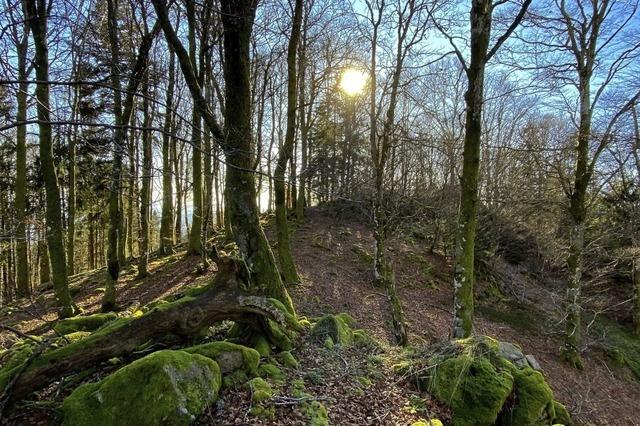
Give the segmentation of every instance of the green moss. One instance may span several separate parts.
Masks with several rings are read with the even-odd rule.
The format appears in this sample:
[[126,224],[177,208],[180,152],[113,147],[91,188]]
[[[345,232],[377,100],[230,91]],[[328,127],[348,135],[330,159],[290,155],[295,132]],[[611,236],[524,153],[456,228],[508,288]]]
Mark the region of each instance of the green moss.
[[443,426],[443,424],[440,420],[436,419],[426,420],[422,419],[418,421],[411,424],[411,426]]
[[109,322],[116,320],[119,317],[114,313],[110,312],[108,313],[100,313],[87,316],[82,316],[64,319],[58,321],[53,325],[53,329],[59,334],[64,335],[79,331],[93,331],[99,328]]
[[554,400],[553,405],[554,412],[555,414],[553,424],[571,425],[572,423],[571,417],[568,411],[564,405]]
[[[548,425],[561,420],[555,409],[556,405],[552,391],[541,373],[527,366],[519,367],[504,357],[510,347],[518,347],[484,336],[476,336],[471,338],[437,344],[425,350],[416,349],[406,352],[408,358],[402,363],[402,370],[415,376],[416,381],[452,410],[454,425]],[[567,414],[562,419],[566,424]]]
[[82,385],[64,400],[61,409],[63,416],[63,425],[92,426],[127,424],[146,425],[168,424],[185,425],[191,423],[204,409],[216,399],[221,381],[219,366],[212,360],[200,355],[177,351],[163,350],[149,355],[126,366],[99,382]]
[[503,419],[502,424],[515,425],[523,425],[550,424],[550,421],[555,417],[553,393],[551,389],[546,382],[542,374],[530,368],[526,368],[513,370],[515,381],[514,405],[509,409],[505,410],[501,415]]
[[263,363],[258,368],[258,376],[270,378],[277,382],[283,382],[286,378],[286,374],[279,368],[273,364],[269,363]]
[[24,363],[29,359],[30,359],[36,350],[37,346],[35,343],[29,340],[24,340],[18,342],[11,346],[11,348],[4,353],[2,357],[2,368],[0,368],[0,389],[4,389],[13,375],[19,371]]
[[293,397],[302,399],[299,405],[300,411],[304,414],[308,421],[307,425],[314,426],[329,426],[328,414],[326,409],[323,404],[318,401],[313,399],[313,395],[296,388],[292,392]]
[[450,406],[453,412],[455,425],[465,425],[469,424],[490,425],[495,422],[501,409],[513,388],[514,379],[507,371],[496,371],[495,367],[486,358],[476,358],[465,354],[460,356],[447,359],[435,368],[435,373],[430,381],[429,389],[441,402]]
[[327,337],[331,337],[333,343],[345,346],[351,345],[354,341],[354,333],[351,327],[355,325],[355,320],[347,314],[342,314],[334,315],[328,314],[320,318],[313,327],[311,332],[313,336],[326,340]]
[[617,323],[602,316],[598,316],[590,329],[590,334],[595,337],[605,352],[618,364],[622,364],[629,368],[636,378],[640,380],[640,339],[631,332],[631,330],[624,327]]
[[517,303],[513,302],[508,305],[501,304],[497,305],[481,304],[476,306],[476,310],[485,318],[494,322],[500,322],[508,325],[518,331],[529,332],[539,332],[541,328],[540,313],[533,311],[530,307]]
[[246,383],[246,387],[251,391],[252,402],[261,403],[265,401],[269,400],[274,396],[274,392],[270,384],[262,378],[257,377],[250,380]]
[[330,349],[330,350],[334,348],[335,345],[333,339],[330,337],[332,336],[327,336],[324,342],[324,344],[325,348]]
[[234,388],[239,386],[245,383],[249,380],[249,376],[247,374],[244,370],[237,370],[223,376],[222,383],[222,388]]
[[219,341],[193,346],[183,350],[189,353],[196,353],[215,360],[218,364],[223,374],[227,374],[239,369],[243,369],[250,375],[255,375],[259,364],[260,354],[255,349],[225,341]]
[[285,366],[291,368],[297,369],[299,365],[298,361],[295,358],[289,351],[284,351],[279,354],[278,353],[278,358],[282,363]]
[[356,244],[351,247],[352,252],[356,254],[359,261],[364,264],[367,265],[373,264],[373,256],[365,249],[361,246]]
[[258,336],[255,341],[254,346],[255,350],[259,353],[261,357],[265,357],[265,358],[269,356],[271,352],[271,346],[267,339],[263,336]]
[[275,406],[270,406],[254,405],[250,410],[251,414],[256,417],[263,420],[275,420]]

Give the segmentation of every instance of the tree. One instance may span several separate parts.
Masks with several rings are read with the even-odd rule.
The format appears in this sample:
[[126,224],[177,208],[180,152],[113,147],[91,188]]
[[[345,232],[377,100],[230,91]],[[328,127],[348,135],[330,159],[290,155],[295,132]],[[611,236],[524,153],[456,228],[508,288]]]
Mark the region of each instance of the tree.
[[296,60],[301,28],[303,9],[303,0],[296,0],[292,21],[292,28],[287,51],[287,121],[284,145],[280,149],[274,175],[275,210],[276,222],[277,247],[281,271],[285,285],[297,284],[299,279],[291,253],[287,217],[286,188],[285,175],[286,167],[292,156],[295,140],[297,105],[297,64]]
[[[26,125],[18,125],[16,139],[16,163],[15,194],[15,206],[17,224],[16,229],[16,284],[18,297],[28,297],[31,293],[27,247],[26,222],[27,218],[26,211],[27,172]],[[27,64],[27,58],[29,43],[29,26],[26,22],[22,27],[22,34],[18,33],[19,25],[15,25],[12,35],[16,49],[19,85],[16,93],[17,107],[16,121],[21,122],[26,121],[27,111],[28,77],[31,73],[33,66]],[[23,16],[27,17],[26,5],[22,3]],[[14,21],[12,10],[7,1],[7,8],[10,12],[11,17]]]
[[[568,274],[565,302],[565,340],[561,355],[568,363],[577,368],[581,368],[581,284],[584,263],[585,225],[588,212],[588,193],[593,174],[600,156],[610,143],[618,120],[632,109],[637,101],[640,92],[630,93],[620,88],[620,79],[640,48],[640,41],[624,31],[636,14],[638,2],[631,3],[632,11],[619,9],[625,6],[609,0],[597,0],[587,3],[560,0],[553,3],[557,14],[542,20],[544,27],[550,31],[544,31],[544,39],[534,41],[553,62],[540,64],[543,71],[560,87],[569,86],[571,94],[575,93],[577,97],[577,111],[571,111],[576,129],[575,161],[572,167],[573,179],[568,189],[569,251],[566,262]],[[616,111],[607,118],[601,115],[600,120],[608,122],[596,133],[593,129],[593,120],[609,90],[617,90],[616,97],[622,101],[608,106],[602,110]]]
[[159,252],[160,255],[166,255],[172,252],[175,241],[173,201],[172,168],[172,139],[171,134],[172,128],[173,102],[175,86],[175,55],[171,50],[169,62],[169,71],[168,81],[162,142],[162,209]]
[[279,300],[290,313],[295,315],[293,304],[280,277],[273,254],[259,222],[251,139],[251,101],[249,47],[257,3],[253,0],[222,0],[221,5],[221,18],[224,30],[224,75],[225,85],[224,134],[213,115],[203,94],[188,54],[174,30],[169,19],[167,7],[163,0],[152,0],[167,41],[176,53],[182,72],[194,102],[194,107],[198,109],[217,142],[221,145],[225,153],[227,162],[226,179],[226,210],[236,243],[248,269],[250,289],[252,293],[268,296]]
[[454,257],[454,275],[453,279],[454,295],[454,316],[451,336],[458,338],[470,337],[473,329],[474,291],[475,274],[474,269],[474,254],[478,205],[478,181],[482,132],[482,116],[485,70],[486,65],[521,22],[532,0],[524,0],[516,16],[504,33],[496,39],[494,46],[489,50],[492,26],[492,18],[495,8],[506,3],[501,1],[494,2],[490,0],[472,0],[470,15],[470,61],[468,65],[462,53],[454,43],[453,39],[434,19],[434,24],[448,39],[466,73],[468,85],[465,95],[466,113],[462,174],[460,178],[461,188]]
[[52,280],[57,304],[60,308],[58,315],[62,318],[72,316],[77,312],[69,292],[65,253],[63,241],[63,232],[60,193],[53,155],[52,136],[52,127],[50,123],[49,68],[47,33],[47,20],[48,12],[46,0],[26,0],[26,16],[32,33],[35,50],[34,62],[37,81],[36,90],[39,133],[39,148],[42,174],[46,193],[46,237],[49,256],[51,263]]
[[116,0],[107,0],[107,17],[109,32],[109,42],[111,57],[110,62],[114,101],[115,128],[112,147],[113,153],[113,160],[109,198],[109,228],[108,251],[108,277],[102,303],[102,311],[110,311],[116,308],[116,285],[119,275],[121,266],[120,261],[121,232],[123,232],[122,219],[123,215],[121,203],[122,167],[127,127],[131,118],[134,104],[134,97],[146,67],[148,56],[153,40],[159,29],[158,23],[150,32],[145,34],[139,48],[135,62],[130,75],[126,90],[126,99],[122,100],[122,88],[120,76],[120,63],[117,12]]

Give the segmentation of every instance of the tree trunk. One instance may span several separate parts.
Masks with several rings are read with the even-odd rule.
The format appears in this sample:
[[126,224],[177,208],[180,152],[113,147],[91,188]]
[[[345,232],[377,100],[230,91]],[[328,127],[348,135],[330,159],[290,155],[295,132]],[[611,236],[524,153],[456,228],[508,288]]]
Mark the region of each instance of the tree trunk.
[[291,253],[287,215],[286,192],[285,172],[287,163],[291,158],[295,140],[297,97],[297,83],[296,66],[297,48],[300,36],[300,31],[302,19],[302,0],[296,0],[291,33],[289,41],[287,59],[287,123],[285,141],[279,152],[274,177],[276,233],[277,237],[277,249],[282,275],[285,285],[292,285],[300,282]]
[[463,153],[463,168],[460,180],[461,190],[455,247],[454,274],[453,282],[454,290],[454,316],[452,334],[453,338],[463,338],[471,335],[473,327],[474,297],[474,251],[477,221],[478,197],[478,182],[482,125],[484,74],[491,28],[491,2],[487,0],[473,0],[471,12],[471,61],[467,70],[468,86],[465,96],[466,108],[465,135]]
[[581,347],[581,282],[583,263],[584,233],[586,214],[586,198],[590,176],[588,169],[589,145],[591,134],[591,118],[590,79],[581,79],[580,86],[580,121],[578,135],[577,157],[574,178],[574,186],[570,199],[569,215],[570,223],[570,240],[569,255],[567,259],[568,276],[565,305],[565,341],[562,350],[562,357],[575,368],[582,368],[580,353]]
[[60,194],[53,155],[52,136],[52,127],[50,123],[50,105],[49,86],[47,82],[49,78],[49,66],[47,36],[47,18],[48,12],[45,0],[25,0],[28,13],[28,19],[34,41],[35,55],[34,61],[36,72],[36,77],[39,82],[36,87],[36,95],[38,102],[37,109],[39,124],[39,148],[42,173],[46,194],[46,230],[47,244],[51,263],[52,279],[57,304],[60,308],[59,316],[63,318],[74,315],[76,310],[73,305],[69,291],[63,235],[61,203]]
[[[191,231],[189,237],[188,255],[199,255],[203,254],[202,235],[203,200],[202,181],[202,124],[201,114],[195,106],[192,110],[191,136],[192,144],[192,178],[193,182]],[[189,23],[189,54],[200,88],[202,85],[202,79],[203,73],[201,68],[199,71],[196,65],[198,57],[196,51],[196,23],[195,4],[194,0],[187,0],[187,15]]]
[[172,141],[170,134],[172,127],[171,123],[173,114],[172,109],[175,84],[175,55],[171,50],[170,54],[169,73],[165,111],[164,132],[162,142],[162,157],[163,161],[162,172],[163,180],[162,209],[159,254],[162,256],[169,254],[173,251],[174,239],[174,225],[172,171],[171,157]]
[[[16,232],[16,281],[18,297],[28,297],[31,293],[29,278],[29,271],[26,226],[26,196],[27,186],[26,177],[27,173],[26,156],[26,125],[21,125],[16,128],[16,171],[15,186]],[[17,47],[18,63],[18,77],[20,81],[16,95],[17,101],[17,114],[15,119],[19,122],[26,121],[27,115],[27,107],[28,85],[25,81],[28,77],[27,66],[27,55],[29,28],[25,23],[22,40]]]
[[138,261],[138,278],[145,278],[148,274],[149,239],[150,235],[149,223],[150,219],[151,189],[152,157],[151,131],[147,130],[151,124],[151,114],[149,102],[149,86],[148,77],[146,75],[144,85],[143,111],[144,115],[142,137],[143,135],[143,161],[140,216],[141,216],[141,249]]

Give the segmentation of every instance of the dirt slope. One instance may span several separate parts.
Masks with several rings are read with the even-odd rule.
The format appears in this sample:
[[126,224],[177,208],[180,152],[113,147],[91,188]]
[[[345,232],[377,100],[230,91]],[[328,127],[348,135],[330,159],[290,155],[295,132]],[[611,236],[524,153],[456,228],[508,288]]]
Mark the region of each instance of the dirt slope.
[[[246,390],[224,391],[220,402],[199,420],[199,424],[307,424],[297,404],[286,401],[291,379],[304,379],[310,392],[327,406],[331,424],[409,424],[419,418],[438,417],[446,422],[449,413],[427,395],[419,395],[408,384],[392,374],[391,369],[397,350],[389,346],[383,351],[328,350],[305,337],[294,353],[302,365],[297,369],[285,369],[288,378],[279,390],[274,421],[261,421],[249,414],[250,396]],[[580,372],[569,369],[557,358],[561,328],[547,314],[554,312],[557,293],[542,287],[529,289],[537,306],[483,299],[484,287],[479,285],[479,301],[475,331],[520,344],[526,353],[533,354],[540,363],[558,399],[565,404],[579,424],[616,425],[640,425],[640,384],[623,369],[614,367],[608,357],[592,347],[584,354],[585,370]],[[316,317],[326,313],[348,312],[358,321],[357,325],[385,343],[391,338],[389,309],[385,295],[371,285],[370,255],[373,244],[371,233],[363,223],[353,219],[338,218],[329,210],[309,208],[307,221],[293,228],[292,242],[293,250],[303,283],[290,291],[300,315]],[[451,316],[450,264],[443,256],[428,253],[425,247],[412,241],[394,240],[389,243],[394,262],[399,293],[403,303],[412,345],[428,344],[447,337]],[[134,281],[134,270],[126,271],[119,285],[118,303],[125,308],[132,309],[210,278],[215,272],[197,273],[198,258],[185,259],[180,254],[151,264],[152,275],[144,281]],[[2,312],[1,322],[15,327],[28,334],[41,334],[55,317],[48,295]],[[99,308],[104,270],[75,277],[73,284],[78,288],[75,298],[86,312],[96,312]],[[13,424],[46,424],[55,420],[55,413],[32,405],[11,420]],[[58,400],[71,391],[55,384],[40,396],[55,394]],[[17,338],[13,333],[1,331],[0,346],[7,347]]]

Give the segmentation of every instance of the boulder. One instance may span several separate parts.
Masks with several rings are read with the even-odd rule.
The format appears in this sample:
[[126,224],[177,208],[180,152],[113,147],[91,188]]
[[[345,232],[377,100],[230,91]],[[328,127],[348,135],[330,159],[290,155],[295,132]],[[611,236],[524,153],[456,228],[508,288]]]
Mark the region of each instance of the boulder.
[[416,351],[402,368],[411,373],[422,390],[426,390],[452,409],[453,425],[539,425],[570,424],[571,420],[565,408],[554,399],[553,393],[542,373],[531,368],[520,348],[515,345],[498,341],[489,337],[479,336],[470,338],[441,343],[421,351]]
[[192,423],[205,408],[216,400],[221,382],[220,370],[216,362],[204,356],[180,351],[164,350],[153,353],[122,368],[101,381],[82,385],[64,400],[61,409],[63,417],[63,425],[85,426],[112,426],[126,424],[145,426],[164,424],[185,425]]
[[259,364],[260,356],[257,350],[241,345],[225,341],[218,341],[195,346],[184,349],[185,352],[197,354],[205,356],[217,362],[220,368],[221,374],[228,374],[240,369],[244,370],[249,375],[255,375]]

